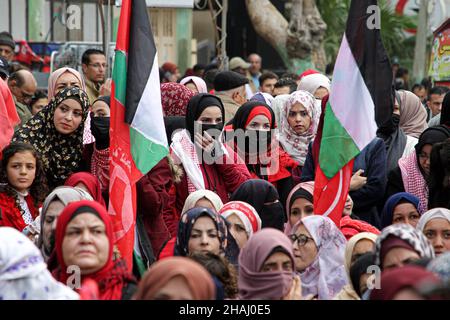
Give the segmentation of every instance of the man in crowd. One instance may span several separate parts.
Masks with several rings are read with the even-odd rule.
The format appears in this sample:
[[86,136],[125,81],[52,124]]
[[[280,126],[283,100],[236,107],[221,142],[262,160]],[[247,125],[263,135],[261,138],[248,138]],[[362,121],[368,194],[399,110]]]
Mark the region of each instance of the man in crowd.
[[[233,57],[229,62],[229,70],[240,74],[248,79],[249,79],[249,69],[251,65],[251,64],[246,62],[240,57]],[[247,98],[250,98],[256,93],[259,86],[258,86],[253,89],[248,82],[245,86],[246,94]]]
[[296,91],[297,87],[297,83],[294,79],[285,77],[279,79],[274,86],[273,93],[272,95],[275,97],[279,95],[286,94],[290,94],[295,91]]
[[12,36],[9,32],[5,31],[0,33],[0,56],[5,58],[8,62],[12,62],[14,58],[15,54],[14,49],[15,51],[15,42]]
[[218,73],[215,78],[214,81],[215,94],[221,99],[224,105],[225,111],[225,123],[226,123],[233,118],[237,110],[241,105],[247,101],[247,96],[245,88],[245,85],[248,84],[248,79],[242,75],[238,73],[231,71],[224,71]]
[[254,53],[253,53],[248,56],[248,62],[250,63],[248,79],[249,79],[249,84],[253,92],[256,93],[257,89],[261,86],[259,78],[262,74],[262,59],[258,54]]
[[16,106],[17,112],[20,118],[22,124],[26,123],[32,116],[29,106],[32,98],[36,91],[37,87],[37,83],[32,73],[26,70],[20,70],[10,75],[8,81],[8,85],[10,90],[13,95],[14,101]]
[[423,84],[418,84],[416,83],[412,88],[412,92],[417,96],[418,96],[423,104],[427,103],[426,102],[426,100],[427,92],[425,86],[421,85]]
[[443,100],[445,95],[449,90],[448,88],[441,86],[436,86],[431,89],[428,96],[427,107],[428,118],[430,127],[435,126],[440,124],[440,116],[442,105]]
[[106,57],[103,51],[96,49],[88,49],[83,53],[82,58],[82,68],[86,85],[88,97],[91,104],[97,99],[100,94],[100,89],[105,80],[106,75],[107,63]]
[[269,94],[273,95],[273,90],[275,85],[279,78],[278,77],[275,73],[268,71],[269,72],[265,72],[260,76],[259,81],[260,85],[259,90],[261,92],[269,93]]

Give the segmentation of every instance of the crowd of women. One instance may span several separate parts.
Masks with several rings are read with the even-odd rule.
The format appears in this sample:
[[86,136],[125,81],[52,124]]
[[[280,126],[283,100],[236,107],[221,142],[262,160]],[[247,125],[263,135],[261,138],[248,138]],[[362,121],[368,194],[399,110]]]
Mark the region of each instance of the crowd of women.
[[[396,95],[391,132],[380,134],[355,159],[349,194],[339,224],[322,215],[314,215],[314,177],[318,159],[317,131],[324,119],[324,109],[330,93],[330,79],[318,73],[301,76],[296,91],[274,97],[258,94],[240,106],[231,121],[224,123],[225,109],[222,100],[211,92],[202,78],[194,77],[161,85],[161,96],[170,153],[137,183],[136,242],[133,259],[133,270],[129,270],[114,242],[114,226],[108,211],[109,167],[109,131],[110,99],[107,95],[89,102],[82,76],[75,69],[63,68],[51,73],[48,88],[49,103],[15,131],[11,143],[2,150],[0,174],[0,299],[183,299],[190,300],[255,299],[278,300],[335,299],[344,300],[449,299],[450,270],[450,111],[450,93],[445,96],[440,126],[427,128],[425,109],[417,96],[408,91],[399,91]],[[243,132],[243,143],[229,132]],[[214,161],[204,161],[205,154]]]

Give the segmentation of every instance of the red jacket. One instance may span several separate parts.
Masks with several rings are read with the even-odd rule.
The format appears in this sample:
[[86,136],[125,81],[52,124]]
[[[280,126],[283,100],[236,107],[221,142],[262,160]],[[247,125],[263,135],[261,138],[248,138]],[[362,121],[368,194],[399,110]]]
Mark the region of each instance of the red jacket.
[[165,157],[148,173],[137,182],[137,213],[141,215],[153,249],[154,255],[157,256],[162,246],[171,236],[162,216],[172,214],[172,210],[169,193],[173,184],[173,180],[167,157]]
[[[242,183],[252,178],[245,164],[235,161],[231,164],[227,164],[229,159],[225,160],[225,154],[222,164],[217,164],[209,165],[204,163],[200,165],[205,185],[205,188],[214,192],[220,197],[223,203],[229,202],[229,195],[235,191]],[[189,195],[186,172],[184,172],[180,182],[175,185],[176,189],[175,206],[177,214],[180,215],[186,199]],[[230,159],[237,159],[234,151],[227,147]]]
[[[15,198],[6,194],[5,192],[0,192],[0,226],[12,227],[22,232],[27,225],[22,218],[21,213],[15,202]],[[25,199],[32,216],[33,220],[39,215],[39,210],[35,207],[33,199],[31,195],[27,195]]]

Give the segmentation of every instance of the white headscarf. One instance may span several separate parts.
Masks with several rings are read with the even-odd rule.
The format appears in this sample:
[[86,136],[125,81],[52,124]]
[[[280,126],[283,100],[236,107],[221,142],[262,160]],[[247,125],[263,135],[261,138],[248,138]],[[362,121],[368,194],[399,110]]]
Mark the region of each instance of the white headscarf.
[[321,87],[326,88],[330,93],[331,89],[331,83],[329,79],[329,78],[322,74],[318,73],[314,74],[312,74],[302,77],[299,84],[298,85],[297,90],[303,90],[307,91],[313,95],[315,94],[316,90],[320,88]]
[[290,97],[290,94],[283,94],[281,95],[277,95],[272,102],[271,107],[274,112],[276,120],[277,128],[280,128],[281,125],[280,122],[282,111],[286,102]]
[[439,218],[445,219],[450,222],[450,210],[445,208],[435,208],[428,211],[421,216],[418,223],[416,227],[419,231],[423,232],[426,225],[429,221],[434,219]]
[[319,300],[327,300],[331,299],[342,290],[343,287],[348,284],[348,280],[344,264],[345,250],[347,241],[344,236],[330,218],[319,215],[314,215],[303,218],[293,227],[292,232],[293,234],[302,223],[311,235],[318,249],[317,255],[313,263],[309,266],[300,274],[302,286],[302,295],[306,296],[310,294],[317,295]]
[[216,212],[220,212],[218,211],[223,207],[223,203],[220,197],[215,193],[209,190],[203,189],[205,190],[198,190],[190,194],[189,195],[186,199],[183,207],[182,212],[183,213],[195,207],[197,202],[201,199],[205,198],[210,201],[213,205]]
[[[300,166],[303,166],[308,152],[308,144],[315,138],[319,122],[321,112],[321,108],[315,102],[314,96],[306,91],[300,90],[292,93],[289,98],[285,103],[281,112],[280,119],[280,123],[279,140],[282,145],[284,150],[295,160],[299,162]],[[288,122],[288,115],[293,105],[298,103],[301,103],[311,119],[310,126],[306,132],[302,134],[297,134],[291,127]]]
[[43,258],[37,247],[24,235],[17,230],[9,227],[0,227],[0,300],[79,300],[79,295],[75,292],[61,283],[55,280],[48,270]]

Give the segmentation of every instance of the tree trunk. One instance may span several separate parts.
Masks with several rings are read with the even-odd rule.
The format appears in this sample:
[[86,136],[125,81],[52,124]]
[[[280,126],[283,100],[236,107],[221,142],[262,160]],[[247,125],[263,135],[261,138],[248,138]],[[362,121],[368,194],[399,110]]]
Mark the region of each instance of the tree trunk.
[[294,73],[299,74],[309,68],[318,68],[324,71],[325,65],[325,61],[324,52],[322,44],[327,25],[323,22],[315,4],[315,0],[293,0],[290,22],[288,23],[281,13],[273,6],[269,0],[246,0],[247,10],[253,25],[257,33],[270,44],[274,47],[282,59],[287,69]]

